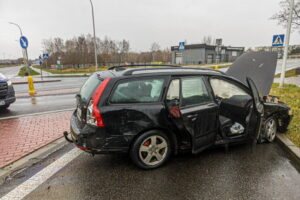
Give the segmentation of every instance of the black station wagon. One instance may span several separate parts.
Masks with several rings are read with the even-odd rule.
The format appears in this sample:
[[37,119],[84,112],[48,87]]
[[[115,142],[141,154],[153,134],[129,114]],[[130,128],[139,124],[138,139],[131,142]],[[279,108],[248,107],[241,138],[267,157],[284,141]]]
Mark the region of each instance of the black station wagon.
[[[266,96],[271,86],[266,84],[273,80],[256,80],[267,78],[274,77],[276,62],[276,55],[250,53],[240,58],[235,63],[247,65],[251,64],[254,70],[262,69],[267,72],[260,71],[255,77],[251,71],[242,66],[238,67],[234,64],[227,73],[208,69],[172,66],[133,66],[121,66],[113,67],[106,71],[96,72],[85,82],[77,96],[77,107],[71,118],[71,132],[64,132],[65,138],[70,142],[75,143],[78,148],[93,154],[119,152],[125,152],[129,154],[133,162],[138,166],[145,169],[157,168],[166,162],[172,154],[176,154],[181,151],[190,151],[194,154],[214,145],[224,145],[227,149],[229,145],[235,143],[249,142],[253,144],[257,142],[267,141],[272,142],[277,131],[285,132],[291,118],[291,109],[275,97]],[[235,69],[242,69],[242,73],[236,73]],[[239,79],[227,74],[236,74]]]

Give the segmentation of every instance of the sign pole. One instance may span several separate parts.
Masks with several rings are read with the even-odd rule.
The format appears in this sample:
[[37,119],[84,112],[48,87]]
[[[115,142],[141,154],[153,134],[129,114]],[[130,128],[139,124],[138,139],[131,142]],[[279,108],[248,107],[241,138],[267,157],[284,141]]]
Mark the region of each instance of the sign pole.
[[292,17],[294,5],[294,0],[291,0],[289,1],[290,5],[290,11],[288,21],[286,35],[286,39],[284,48],[284,52],[282,68],[281,72],[280,81],[279,87],[283,87],[284,83],[285,75],[286,64],[288,53],[288,51],[290,36],[291,29]]

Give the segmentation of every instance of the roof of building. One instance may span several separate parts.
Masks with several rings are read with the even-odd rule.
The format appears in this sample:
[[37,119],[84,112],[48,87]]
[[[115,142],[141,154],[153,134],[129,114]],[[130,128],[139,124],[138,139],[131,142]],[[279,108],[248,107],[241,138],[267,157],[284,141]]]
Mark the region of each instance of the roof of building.
[[[209,45],[204,43],[202,44],[194,44],[184,45],[185,49],[198,49],[203,48],[211,50],[216,50],[214,49],[218,46],[214,45]],[[237,47],[225,46],[221,46],[223,50],[224,49],[225,49],[229,51],[231,50],[234,51],[244,51],[244,47]],[[171,51],[178,50],[179,48],[179,46],[171,46]]]

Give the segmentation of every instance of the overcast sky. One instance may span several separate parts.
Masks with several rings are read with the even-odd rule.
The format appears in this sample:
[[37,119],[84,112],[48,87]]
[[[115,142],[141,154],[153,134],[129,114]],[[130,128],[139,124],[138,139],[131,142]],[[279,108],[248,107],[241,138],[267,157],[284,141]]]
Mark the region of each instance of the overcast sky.
[[[94,0],[96,35],[101,38],[105,36],[118,40],[125,39],[130,41],[130,51],[148,51],[152,42],[158,42],[162,48],[166,48],[185,40],[189,43],[201,43],[203,36],[209,35],[215,38],[223,38],[224,45],[252,47],[266,45],[271,45],[272,34],[285,33],[285,29],[269,18],[280,9],[278,4],[279,0],[105,0]],[[58,37],[66,39],[83,34],[92,33],[92,26],[91,9],[89,0],[0,0],[0,59],[21,57],[21,50],[19,44],[19,30],[15,26],[8,24],[9,21],[17,23],[22,27],[23,33],[29,40],[28,54],[30,58],[37,58],[42,49],[42,39]],[[294,31],[292,35],[290,44],[300,44],[300,32]]]

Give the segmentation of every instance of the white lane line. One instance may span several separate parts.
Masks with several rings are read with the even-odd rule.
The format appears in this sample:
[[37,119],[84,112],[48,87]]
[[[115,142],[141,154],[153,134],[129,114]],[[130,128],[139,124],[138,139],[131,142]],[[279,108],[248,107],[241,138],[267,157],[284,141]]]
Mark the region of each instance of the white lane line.
[[74,108],[67,108],[69,109],[64,109],[58,110],[48,111],[35,113],[29,114],[17,115],[13,116],[5,117],[0,118],[0,121],[3,120],[18,118],[22,117],[33,116],[45,114],[57,113],[58,112],[71,111],[76,109]]
[[20,200],[24,198],[25,196],[29,194],[48,179],[64,167],[73,160],[80,155],[83,151],[80,150],[76,148],[74,148],[64,155],[36,174],[18,186],[0,199],[1,200]]

